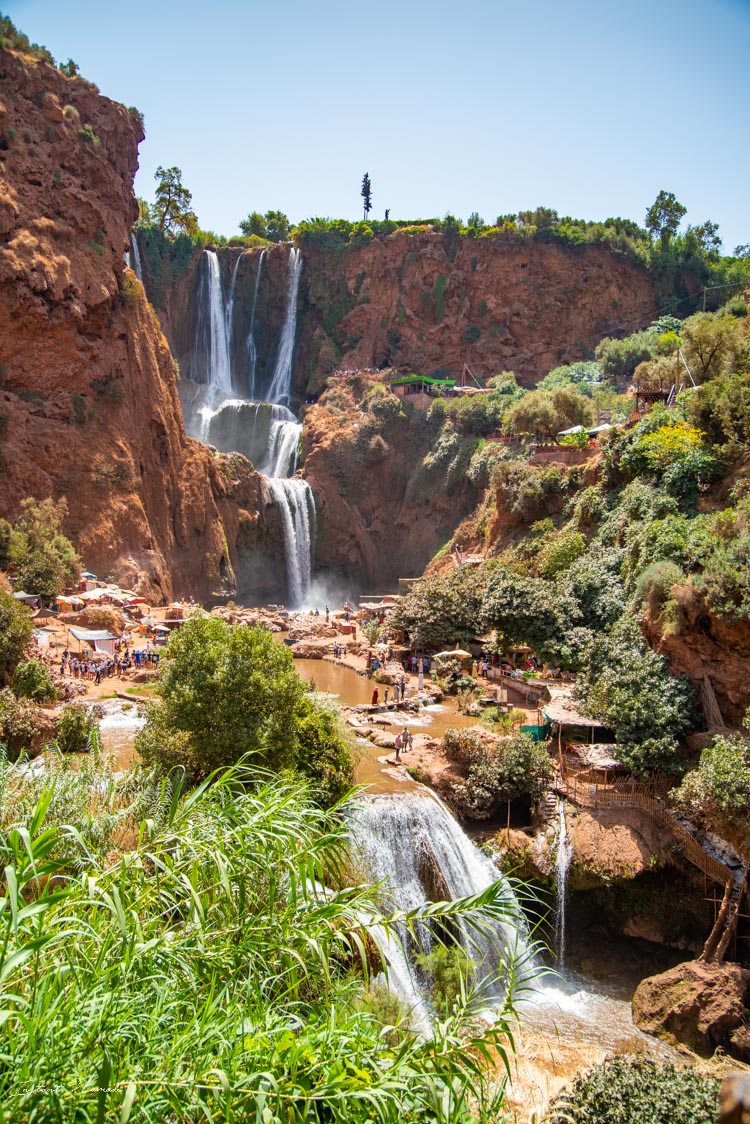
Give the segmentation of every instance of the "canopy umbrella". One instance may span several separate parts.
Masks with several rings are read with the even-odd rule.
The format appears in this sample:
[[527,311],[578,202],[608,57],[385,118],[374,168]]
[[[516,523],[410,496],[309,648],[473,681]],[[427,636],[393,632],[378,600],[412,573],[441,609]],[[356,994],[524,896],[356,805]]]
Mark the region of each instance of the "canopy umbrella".
[[80,578],[91,580],[98,580],[96,576],[92,572],[85,571],[80,574]]
[[465,659],[472,658],[471,653],[461,649],[455,648],[457,649],[444,651],[435,654],[434,658],[442,658],[455,657],[459,659]]

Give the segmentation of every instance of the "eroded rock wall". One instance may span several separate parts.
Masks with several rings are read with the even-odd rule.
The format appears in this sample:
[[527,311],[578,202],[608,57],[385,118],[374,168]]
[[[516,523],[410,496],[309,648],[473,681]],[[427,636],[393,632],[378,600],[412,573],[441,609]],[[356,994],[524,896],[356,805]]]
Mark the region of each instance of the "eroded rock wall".
[[51,66],[11,51],[0,53],[1,96],[0,117],[0,409],[4,420],[0,433],[0,515],[14,518],[24,496],[67,498],[70,511],[68,527],[87,565],[158,597],[190,591],[202,596],[242,583],[263,586],[264,560],[270,574],[277,566],[278,528],[268,531],[260,480],[241,459],[224,460],[185,436],[177,394],[175,367],[162,331],[141,287],[122,262],[137,209],[132,187],[142,132],[139,116],[99,95],[86,81],[67,78]]

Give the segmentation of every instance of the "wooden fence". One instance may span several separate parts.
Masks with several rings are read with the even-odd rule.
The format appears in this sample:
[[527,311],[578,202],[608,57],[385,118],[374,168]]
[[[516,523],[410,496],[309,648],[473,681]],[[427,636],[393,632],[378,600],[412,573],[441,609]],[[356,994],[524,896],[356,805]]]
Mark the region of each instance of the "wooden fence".
[[682,855],[712,880],[724,886],[729,882],[734,882],[733,872],[728,866],[707,853],[689,832],[666,807],[663,798],[636,789],[632,782],[618,782],[614,785],[604,787],[581,782],[575,777],[557,782],[556,788],[574,803],[593,808],[616,807],[629,807],[638,808],[649,816],[655,823],[664,828],[679,842]]

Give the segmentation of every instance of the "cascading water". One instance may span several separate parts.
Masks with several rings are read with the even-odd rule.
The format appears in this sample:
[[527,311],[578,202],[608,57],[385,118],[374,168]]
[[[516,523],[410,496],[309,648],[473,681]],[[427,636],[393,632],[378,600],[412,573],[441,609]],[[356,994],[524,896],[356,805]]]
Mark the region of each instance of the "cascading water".
[[287,582],[290,604],[294,607],[304,604],[310,589],[312,573],[312,547],[315,523],[315,509],[312,491],[306,481],[296,477],[284,478],[266,476],[265,485],[280,509],[284,541]]
[[559,970],[565,969],[566,914],[566,903],[568,874],[572,858],[572,844],[568,833],[565,812],[565,800],[559,796],[557,806],[556,853],[555,870],[555,903],[556,907],[555,940]]
[[297,301],[302,261],[301,252],[293,247],[290,251],[286,313],[281,335],[278,354],[273,376],[267,397],[270,402],[287,405],[291,396],[292,366],[296,329]]
[[259,467],[259,471],[268,476],[277,478],[294,476],[297,467],[299,440],[302,429],[294,414],[284,406],[274,405],[271,408],[271,419],[266,458]]
[[295,477],[301,425],[286,404],[291,398],[293,353],[295,341],[297,302],[302,259],[298,249],[290,248],[287,287],[287,301],[274,374],[265,402],[255,401],[257,356],[254,339],[255,312],[265,250],[260,254],[252,301],[247,346],[250,363],[249,382],[252,399],[238,398],[232,364],[235,300],[240,263],[245,255],[240,255],[234,263],[226,304],[223,295],[219,258],[215,251],[206,249],[206,268],[199,289],[194,365],[197,376],[203,376],[202,388],[186,410],[191,432],[205,443],[215,444],[222,452],[238,451],[254,460],[265,479],[266,496],[278,507],[284,543],[289,605],[296,607],[304,604],[311,588],[312,548],[315,532],[315,506],[312,492],[306,481]]
[[129,264],[134,271],[138,280],[143,284],[142,266],[138,242],[134,232],[131,231],[130,239],[131,251],[129,257],[130,259]]
[[247,340],[248,362],[248,391],[250,399],[257,398],[256,381],[257,350],[254,337],[255,317],[258,293],[263,263],[267,251],[263,250],[260,254],[254,288],[251,309],[250,322]]
[[234,383],[231,360],[232,354],[233,322],[236,281],[239,266],[242,259],[241,253],[236,259],[232,273],[229,294],[224,314],[226,344],[229,367],[229,372],[230,384]]
[[[494,865],[476,849],[443,804],[435,796],[409,792],[400,794],[361,798],[353,804],[349,816],[350,836],[371,880],[382,884],[388,907],[408,911],[435,899],[464,897],[482,892],[502,877]],[[487,998],[501,998],[507,983],[506,967],[511,959],[517,965],[521,977],[534,970],[521,910],[509,885],[506,889],[507,920],[479,932],[458,918],[453,931],[474,962],[477,978]],[[418,1022],[424,1018],[425,1004],[419,972],[412,965],[413,954],[430,950],[433,936],[425,926],[417,926],[413,937],[405,935],[384,950],[390,965],[389,984],[411,1008]]]
[[208,382],[209,394],[213,405],[232,397],[231,363],[227,327],[227,318],[224,307],[219,258],[214,250],[205,249],[207,264],[209,328],[209,359]]

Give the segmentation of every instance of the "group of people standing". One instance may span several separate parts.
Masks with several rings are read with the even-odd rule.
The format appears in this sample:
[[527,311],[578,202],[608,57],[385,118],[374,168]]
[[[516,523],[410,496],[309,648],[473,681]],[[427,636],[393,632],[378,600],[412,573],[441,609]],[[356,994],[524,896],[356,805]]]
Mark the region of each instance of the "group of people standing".
[[98,685],[103,678],[115,676],[120,678],[134,667],[138,669],[149,665],[153,669],[159,668],[160,654],[152,649],[131,652],[127,643],[118,643],[112,656],[98,660],[78,658],[65,649],[61,655],[60,676],[68,675],[73,678],[91,681]]
[[407,752],[412,748],[413,742],[413,737],[408,727],[404,727],[403,731],[396,736],[395,743],[395,758],[398,763],[401,753]]

